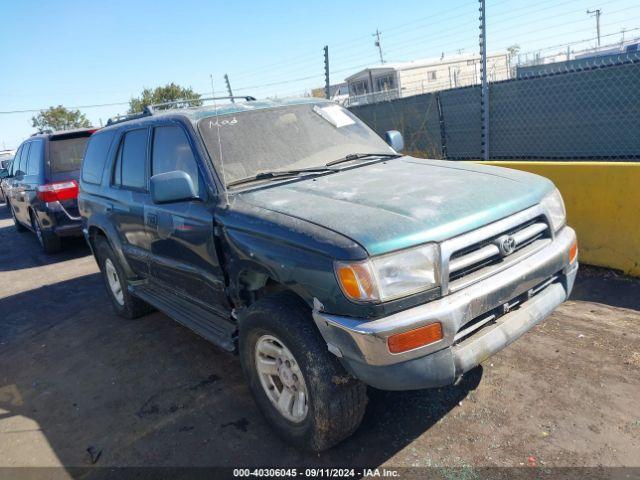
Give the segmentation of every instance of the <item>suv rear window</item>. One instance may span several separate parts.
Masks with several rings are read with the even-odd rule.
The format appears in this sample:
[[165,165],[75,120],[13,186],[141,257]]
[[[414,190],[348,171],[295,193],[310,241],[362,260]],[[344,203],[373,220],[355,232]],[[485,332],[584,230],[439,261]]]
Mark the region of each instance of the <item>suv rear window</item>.
[[72,172],[80,169],[82,161],[88,140],[91,133],[87,132],[81,136],[72,137],[66,136],[58,138],[54,137],[51,140],[49,146],[49,162],[52,173]]

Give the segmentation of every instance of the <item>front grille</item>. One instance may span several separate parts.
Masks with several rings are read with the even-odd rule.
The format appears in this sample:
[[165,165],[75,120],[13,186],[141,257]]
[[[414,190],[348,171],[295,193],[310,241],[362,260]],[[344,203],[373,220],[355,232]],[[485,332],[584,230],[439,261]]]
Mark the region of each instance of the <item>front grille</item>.
[[[514,227],[507,229],[454,251],[449,258],[448,278],[451,291],[491,273],[495,270],[500,268],[506,264],[515,262],[527,256],[550,241],[550,230],[544,216],[541,215],[521,223]],[[500,249],[498,240],[506,235],[515,239],[515,247],[512,252],[506,255]]]
[[453,344],[456,345],[462,342],[476,334],[482,330],[495,324],[502,316],[519,308],[526,302],[530,300],[550,285],[558,280],[558,275],[555,275],[550,278],[503,304],[477,317],[462,325],[456,333]]

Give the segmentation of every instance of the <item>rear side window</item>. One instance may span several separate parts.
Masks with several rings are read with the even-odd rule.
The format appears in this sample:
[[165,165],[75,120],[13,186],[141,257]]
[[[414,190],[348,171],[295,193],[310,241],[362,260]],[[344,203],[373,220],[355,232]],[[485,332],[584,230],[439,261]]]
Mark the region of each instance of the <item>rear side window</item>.
[[177,126],[163,126],[154,129],[152,157],[152,175],[174,171],[182,171],[190,175],[197,193],[199,193],[199,174],[198,167],[186,134],[183,129]]
[[108,154],[111,143],[116,131],[108,131],[95,133],[88,142],[82,165],[82,180],[88,183],[96,184],[100,184],[102,177]]
[[[31,143],[31,147],[29,151],[28,162],[26,168],[26,175],[36,175],[40,174],[41,170],[42,159],[43,149],[43,141],[35,141]],[[24,166],[24,160],[23,163]]]
[[114,171],[113,184],[121,186],[125,188],[142,189],[146,189],[146,150],[148,130],[146,128],[137,130],[130,131],[125,134],[119,148],[115,170]]
[[15,172],[17,172],[20,158],[21,155],[25,145],[23,143],[18,149],[14,158],[13,162],[9,171],[11,175],[15,175]]
[[16,163],[15,170],[14,174],[17,175],[26,173],[26,168],[31,142],[29,142],[25,144],[24,143],[21,153],[20,157]]
[[72,137],[52,138],[49,144],[49,160],[51,173],[62,173],[80,170],[81,164],[89,137],[89,133],[84,136],[78,137]]

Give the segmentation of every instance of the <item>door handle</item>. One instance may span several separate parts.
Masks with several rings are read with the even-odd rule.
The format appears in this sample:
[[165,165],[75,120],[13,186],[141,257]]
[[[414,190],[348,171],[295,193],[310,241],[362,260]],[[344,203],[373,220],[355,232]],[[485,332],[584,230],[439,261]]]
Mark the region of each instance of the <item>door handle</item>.
[[157,214],[152,213],[148,213],[146,217],[146,224],[151,227],[156,228],[157,228],[158,222],[158,218]]

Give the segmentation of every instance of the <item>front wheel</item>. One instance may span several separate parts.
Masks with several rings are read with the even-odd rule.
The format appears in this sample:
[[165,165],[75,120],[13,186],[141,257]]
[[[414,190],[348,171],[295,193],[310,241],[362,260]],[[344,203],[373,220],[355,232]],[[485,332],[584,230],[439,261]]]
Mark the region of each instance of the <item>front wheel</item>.
[[103,276],[106,288],[113,307],[116,313],[124,318],[131,319],[137,318],[146,314],[153,310],[151,306],[142,300],[132,295],[128,290],[124,272],[115,254],[108,241],[102,237],[98,237],[94,244],[98,263]]
[[314,451],[325,450],[345,439],[357,429],[363,417],[367,401],[365,385],[347,373],[336,358],[328,352],[326,345],[314,324],[307,305],[291,293],[281,293],[260,300],[250,307],[241,320],[239,342],[241,363],[256,402],[270,424],[283,439],[295,446]]

